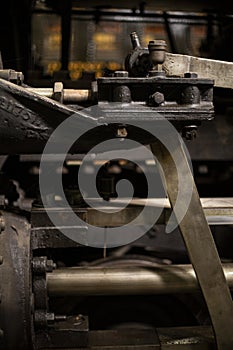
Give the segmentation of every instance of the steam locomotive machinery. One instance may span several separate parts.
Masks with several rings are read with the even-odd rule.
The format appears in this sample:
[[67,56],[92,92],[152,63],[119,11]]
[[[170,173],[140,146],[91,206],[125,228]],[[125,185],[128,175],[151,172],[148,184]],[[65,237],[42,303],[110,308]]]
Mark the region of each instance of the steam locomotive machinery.
[[[230,76],[233,66],[229,63],[166,53],[166,42],[158,40],[151,41],[146,49],[141,47],[136,33],[131,33],[133,49],[126,59],[125,71],[116,71],[114,76],[99,78],[92,91],[84,90],[65,90],[61,83],[55,83],[54,89],[36,89],[24,85],[22,74],[14,71],[0,70],[0,141],[2,158],[14,154],[41,154],[52,133],[63,123],[72,116],[72,130],[88,130],[68,148],[70,134],[56,138],[49,145],[58,158],[65,148],[72,154],[86,153],[94,146],[107,139],[116,139],[120,148],[124,148],[124,140],[129,138],[150,146],[159,163],[169,202],[162,211],[157,224],[166,224],[173,208],[175,215],[180,214],[175,210],[179,187],[179,173],[184,177],[183,192],[187,190],[185,183],[189,184],[190,200],[187,210],[179,224],[179,229],[182,236],[192,265],[168,264],[148,256],[133,256],[122,253],[130,245],[113,250],[112,258],[95,260],[96,250],[85,245],[89,226],[117,229],[133,220],[143,209],[145,202],[134,200],[118,214],[101,213],[87,205],[74,188],[69,193],[72,212],[85,223],[79,226],[72,226],[69,210],[56,202],[56,196],[63,196],[55,191],[53,183],[49,183],[46,196],[38,196],[29,209],[12,205],[14,197],[10,180],[1,183],[0,250],[0,335],[1,349],[7,350],[34,349],[107,349],[207,349],[230,350],[233,346],[233,309],[231,295],[233,264],[221,264],[206,217],[213,215],[232,216],[232,207],[214,202],[211,207],[200,201],[180,136],[172,140],[173,154],[166,148],[161,138],[155,138],[149,131],[155,127],[158,133],[163,134],[164,121],[168,121],[188,140],[194,137],[198,126],[203,122],[210,123],[214,113],[213,104],[213,78],[216,86],[232,88],[232,80]],[[163,295],[169,295],[177,299],[192,300],[196,295],[203,304],[192,326],[185,327],[176,323],[164,326]],[[136,320],[130,322],[127,314],[120,315],[124,322],[114,327],[117,320],[105,301],[114,296],[115,307],[120,309],[123,296],[128,300],[124,309],[134,300],[134,308],[141,310],[137,301],[148,300],[153,311],[156,303],[160,319],[159,328],[146,319],[151,310],[136,312]],[[146,225],[156,213],[156,200],[149,199],[149,213],[138,221],[138,225]],[[108,197],[108,191],[112,184],[103,180],[103,197]],[[108,316],[105,327],[99,325],[101,312]],[[84,109],[78,105],[87,100],[90,108]],[[206,310],[206,320],[201,322],[199,314]],[[51,213],[60,223],[56,226],[51,219]],[[92,312],[93,303],[99,303],[99,309]],[[174,162],[174,153],[179,161],[179,170]],[[48,166],[48,179],[53,170]],[[77,234],[81,239],[81,244],[75,238]],[[88,261],[86,254],[92,254]],[[97,319],[95,327],[93,318]],[[174,137],[168,134],[167,139]]]

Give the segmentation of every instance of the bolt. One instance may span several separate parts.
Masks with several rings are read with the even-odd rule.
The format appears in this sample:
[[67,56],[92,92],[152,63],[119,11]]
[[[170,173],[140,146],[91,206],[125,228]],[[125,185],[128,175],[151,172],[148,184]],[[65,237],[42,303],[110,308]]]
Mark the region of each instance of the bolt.
[[200,98],[201,100],[200,92],[199,88],[197,86],[193,85],[188,85],[190,86],[185,86],[181,94],[181,104],[189,105],[196,104],[200,104]]
[[184,77],[187,78],[198,78],[198,74],[194,72],[186,72],[185,74],[184,72]]
[[128,134],[127,129],[124,127],[119,127],[117,130],[116,138],[117,137],[122,138],[126,138]]
[[125,71],[121,70],[123,71],[115,71],[114,73],[114,77],[128,77],[128,71]]
[[53,92],[53,99],[57,101],[62,103],[63,102],[64,92],[63,87],[63,83],[61,82],[56,82],[54,83]]
[[3,256],[0,255],[0,265],[3,264]]
[[47,260],[46,263],[46,271],[48,272],[52,272],[55,268],[56,270],[56,264],[52,261],[54,260]]
[[1,328],[0,330],[0,337],[1,339],[4,335],[4,332]]
[[182,134],[182,135],[185,139],[190,141],[196,138],[197,136],[197,127],[195,126],[187,126],[183,129]]
[[17,83],[15,84],[21,85],[23,83],[24,77],[22,72],[18,72],[14,70],[9,70],[9,78],[8,78],[10,82]]
[[114,89],[113,96],[113,102],[130,103],[131,101],[131,92],[128,86],[124,85],[120,85],[122,86],[118,86]]
[[154,94],[149,97],[149,105],[152,106],[159,106],[165,101],[164,96],[164,94],[159,92],[155,92]]

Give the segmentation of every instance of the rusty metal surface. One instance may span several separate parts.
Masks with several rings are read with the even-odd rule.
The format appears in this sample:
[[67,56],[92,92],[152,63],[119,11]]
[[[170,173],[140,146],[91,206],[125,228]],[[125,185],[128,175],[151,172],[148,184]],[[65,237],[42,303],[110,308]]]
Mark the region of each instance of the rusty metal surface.
[[[42,153],[45,145],[51,134],[60,123],[70,116],[76,113],[78,120],[78,124],[81,128],[83,124],[93,127],[97,126],[97,122],[94,118],[80,112],[51,99],[41,96],[36,93],[29,91],[25,88],[17,85],[5,80],[0,79],[0,91],[1,89],[0,104],[1,154],[18,154],[23,153],[27,154],[38,153]],[[83,146],[84,150],[87,148]]]
[[[40,95],[23,87],[0,78],[0,136],[1,154],[31,154],[42,153],[45,145],[53,131],[68,117],[75,114],[77,121],[75,127],[80,130],[84,127],[89,130],[88,135],[82,137],[80,142],[74,144],[70,152],[76,153],[86,153],[91,147],[105,139],[115,137],[120,124],[128,124],[136,118],[144,123],[153,123],[162,118],[172,121],[180,131],[187,125],[198,125],[201,120],[209,120],[213,117],[212,88],[213,84],[212,80],[187,78],[180,79],[166,78],[159,82],[154,77],[146,78],[134,78],[116,77],[114,78],[103,78],[99,80],[99,102],[98,113],[92,113],[78,110],[70,106],[66,106],[56,101]],[[148,133],[138,132],[132,127],[128,126],[128,130],[134,138],[144,144],[149,143]],[[163,86],[163,91],[166,101],[161,105],[153,94],[159,86]],[[125,98],[129,98],[132,94],[133,101],[141,101],[140,104],[129,103],[127,107],[121,104]],[[63,144],[68,141],[64,139],[54,146],[55,153],[61,152]],[[119,102],[117,109],[100,102],[104,100],[110,102]],[[184,101],[179,103],[182,95],[186,96]],[[192,99],[192,95],[198,99],[198,103]],[[194,93],[188,92],[195,87]],[[153,101],[149,102],[151,94]],[[111,92],[115,97],[111,99]]]
[[167,53],[163,67],[167,75],[173,76],[184,76],[184,73],[189,72],[193,72],[197,73],[200,78],[204,78],[213,79],[216,87],[229,88],[233,89],[233,63],[197,57],[185,55]]
[[6,212],[4,212],[3,216],[5,223],[5,229],[0,234],[0,256],[2,256],[2,263],[0,266],[0,292],[1,296],[0,313],[0,328],[3,332],[3,345],[2,350],[32,350],[31,337],[32,337],[31,322],[31,296],[30,273],[29,229],[29,225],[26,219],[21,216]]

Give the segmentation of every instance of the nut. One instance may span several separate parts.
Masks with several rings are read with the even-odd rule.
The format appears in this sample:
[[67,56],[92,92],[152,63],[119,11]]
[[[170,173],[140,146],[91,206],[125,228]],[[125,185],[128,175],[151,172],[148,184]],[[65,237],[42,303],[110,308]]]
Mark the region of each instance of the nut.
[[62,103],[63,101],[64,96],[63,83],[61,82],[56,82],[54,83],[53,92],[53,99],[57,101]]
[[156,92],[152,95],[149,98],[149,105],[152,106],[159,106],[165,101],[164,96],[164,94],[160,92],[156,91],[158,92]]

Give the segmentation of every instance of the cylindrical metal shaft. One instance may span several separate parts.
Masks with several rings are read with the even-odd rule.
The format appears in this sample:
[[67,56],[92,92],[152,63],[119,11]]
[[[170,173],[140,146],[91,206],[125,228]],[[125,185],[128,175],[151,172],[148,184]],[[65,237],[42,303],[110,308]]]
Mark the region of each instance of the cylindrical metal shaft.
[[[50,296],[69,296],[92,295],[115,295],[154,294],[187,293],[199,291],[199,286],[193,269],[191,265],[162,265],[157,267],[108,268],[98,268],[94,267],[88,268],[69,268],[59,269],[47,274],[48,292]],[[223,268],[229,288],[233,288],[233,264],[224,264]]]
[[[63,101],[67,103],[77,103],[87,101],[91,99],[91,90],[85,89],[63,89]],[[28,87],[30,88],[26,88],[27,90],[38,94],[41,96],[47,97],[49,98],[53,98],[54,92],[52,88],[34,88]]]

